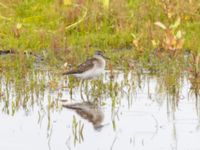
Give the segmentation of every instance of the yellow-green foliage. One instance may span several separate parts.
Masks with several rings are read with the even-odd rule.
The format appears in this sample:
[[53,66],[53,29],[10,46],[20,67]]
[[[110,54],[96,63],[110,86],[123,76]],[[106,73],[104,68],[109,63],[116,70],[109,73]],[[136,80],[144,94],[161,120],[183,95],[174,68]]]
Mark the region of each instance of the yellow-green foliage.
[[[186,1],[178,0],[0,0],[0,49],[13,49],[17,51],[31,51],[40,54],[44,53],[48,56],[47,61],[54,65],[59,62],[70,61],[71,64],[80,61],[91,55],[95,48],[105,49],[114,59],[116,57],[111,53],[123,49],[129,49],[133,50],[130,57],[134,57],[138,58],[143,57],[148,57],[149,53],[160,47],[167,40],[171,37],[165,37],[162,29],[158,28],[155,24],[155,22],[159,22],[168,27],[172,26],[180,18],[180,24],[171,35],[174,36],[179,33],[181,33],[182,42],[178,46],[178,48],[187,49],[194,52],[199,50],[200,33],[200,8],[198,0],[190,0]],[[120,53],[119,57],[126,54]],[[172,44],[174,41],[177,39],[171,40]]]

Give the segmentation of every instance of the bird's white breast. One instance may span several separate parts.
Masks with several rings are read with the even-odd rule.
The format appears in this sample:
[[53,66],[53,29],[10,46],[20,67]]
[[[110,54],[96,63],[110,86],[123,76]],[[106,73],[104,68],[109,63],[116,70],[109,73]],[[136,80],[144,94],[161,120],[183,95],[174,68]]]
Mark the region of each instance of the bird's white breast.
[[89,79],[97,77],[104,73],[104,68],[97,68],[93,67],[93,68],[87,71],[80,74],[74,74],[74,76],[80,78],[85,79]]

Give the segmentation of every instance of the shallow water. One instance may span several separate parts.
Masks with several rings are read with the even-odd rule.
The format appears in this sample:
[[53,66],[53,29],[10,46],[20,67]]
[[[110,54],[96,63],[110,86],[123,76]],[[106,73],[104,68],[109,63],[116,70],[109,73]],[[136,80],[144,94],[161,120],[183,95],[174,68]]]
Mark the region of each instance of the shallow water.
[[[0,119],[0,149],[5,150],[11,150],[15,149],[26,150],[26,149],[33,150],[37,149],[48,150],[60,150],[73,149],[80,150],[84,149],[103,150],[111,149],[116,150],[126,149],[127,150],[131,149],[146,150],[144,149],[165,150],[173,149],[182,150],[200,150],[200,133],[199,129],[200,125],[198,101],[190,92],[190,83],[186,78],[182,79],[179,94],[178,104],[174,107],[173,96],[164,91],[159,91],[162,84],[158,78],[146,74],[138,76],[134,73],[125,74],[121,72],[116,72],[111,83],[108,75],[103,76],[103,84],[117,88],[112,92],[104,89],[104,93],[100,95],[91,96],[95,89],[91,84],[92,80],[88,82],[88,89],[87,91],[90,102],[97,98],[101,103],[100,109],[104,114],[104,119],[102,123],[103,127],[99,130],[95,130],[92,123],[81,117],[74,111],[62,107],[59,100],[68,100],[67,103],[82,103],[80,95],[80,91],[78,86],[74,87],[71,101],[69,88],[65,88],[45,89],[44,93],[37,96],[32,96],[36,99],[32,104],[30,103],[25,107],[21,107],[15,111],[14,115],[5,113],[5,101],[1,97],[1,105],[2,111]],[[59,80],[59,86],[68,86],[69,83],[67,78]],[[9,101],[12,101],[16,94],[14,90],[10,86]],[[6,87],[2,82],[1,88],[3,92]],[[12,109],[11,102],[7,108]],[[44,82],[48,82],[49,78]],[[86,99],[86,94],[83,98]]]

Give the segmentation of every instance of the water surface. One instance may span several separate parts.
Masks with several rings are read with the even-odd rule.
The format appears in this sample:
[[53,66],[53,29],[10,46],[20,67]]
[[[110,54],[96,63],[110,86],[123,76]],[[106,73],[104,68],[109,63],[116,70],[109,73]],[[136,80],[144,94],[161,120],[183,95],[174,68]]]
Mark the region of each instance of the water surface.
[[[109,74],[106,74],[101,80],[93,81],[89,81],[84,84],[83,96],[86,101],[87,98],[93,103],[98,103],[100,109],[104,115],[101,129],[95,129],[92,123],[82,117],[74,111],[61,106],[60,100],[67,100],[68,104],[77,103],[82,103],[83,101],[80,96],[79,84],[73,85],[72,91],[70,91],[68,78],[56,77],[49,75],[37,75],[37,78],[41,78],[38,82],[44,81],[44,85],[52,84],[52,81],[59,79],[58,86],[50,88],[38,89],[31,90],[27,93],[19,92],[13,87],[11,83],[7,84],[2,78],[1,83],[1,91],[5,94],[0,97],[1,101],[0,134],[0,149],[5,150],[11,150],[15,149],[26,150],[26,149],[33,150],[37,149],[48,150],[64,150],[68,149],[80,150],[84,149],[103,150],[111,149],[116,150],[127,149],[125,150],[140,149],[168,150],[170,149],[185,150],[195,150],[200,149],[199,138],[200,140],[199,121],[199,102],[191,92],[191,87],[190,83],[185,77],[181,80],[178,95],[173,95],[162,89],[162,80],[158,77],[145,74],[139,76],[135,73],[130,73],[126,74],[118,71],[114,74],[114,79],[110,79]],[[17,101],[17,96],[19,99],[19,107],[14,107],[13,101]]]

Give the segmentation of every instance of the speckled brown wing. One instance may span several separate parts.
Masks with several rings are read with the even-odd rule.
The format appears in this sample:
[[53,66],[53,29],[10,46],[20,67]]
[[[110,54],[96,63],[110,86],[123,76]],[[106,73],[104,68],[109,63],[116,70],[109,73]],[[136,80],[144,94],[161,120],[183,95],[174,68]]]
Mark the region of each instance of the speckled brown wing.
[[83,72],[88,70],[92,68],[94,64],[95,60],[96,61],[98,60],[95,58],[90,58],[92,59],[88,59],[85,63],[80,64],[76,69],[63,73],[63,75],[67,75],[74,74],[83,73]]

